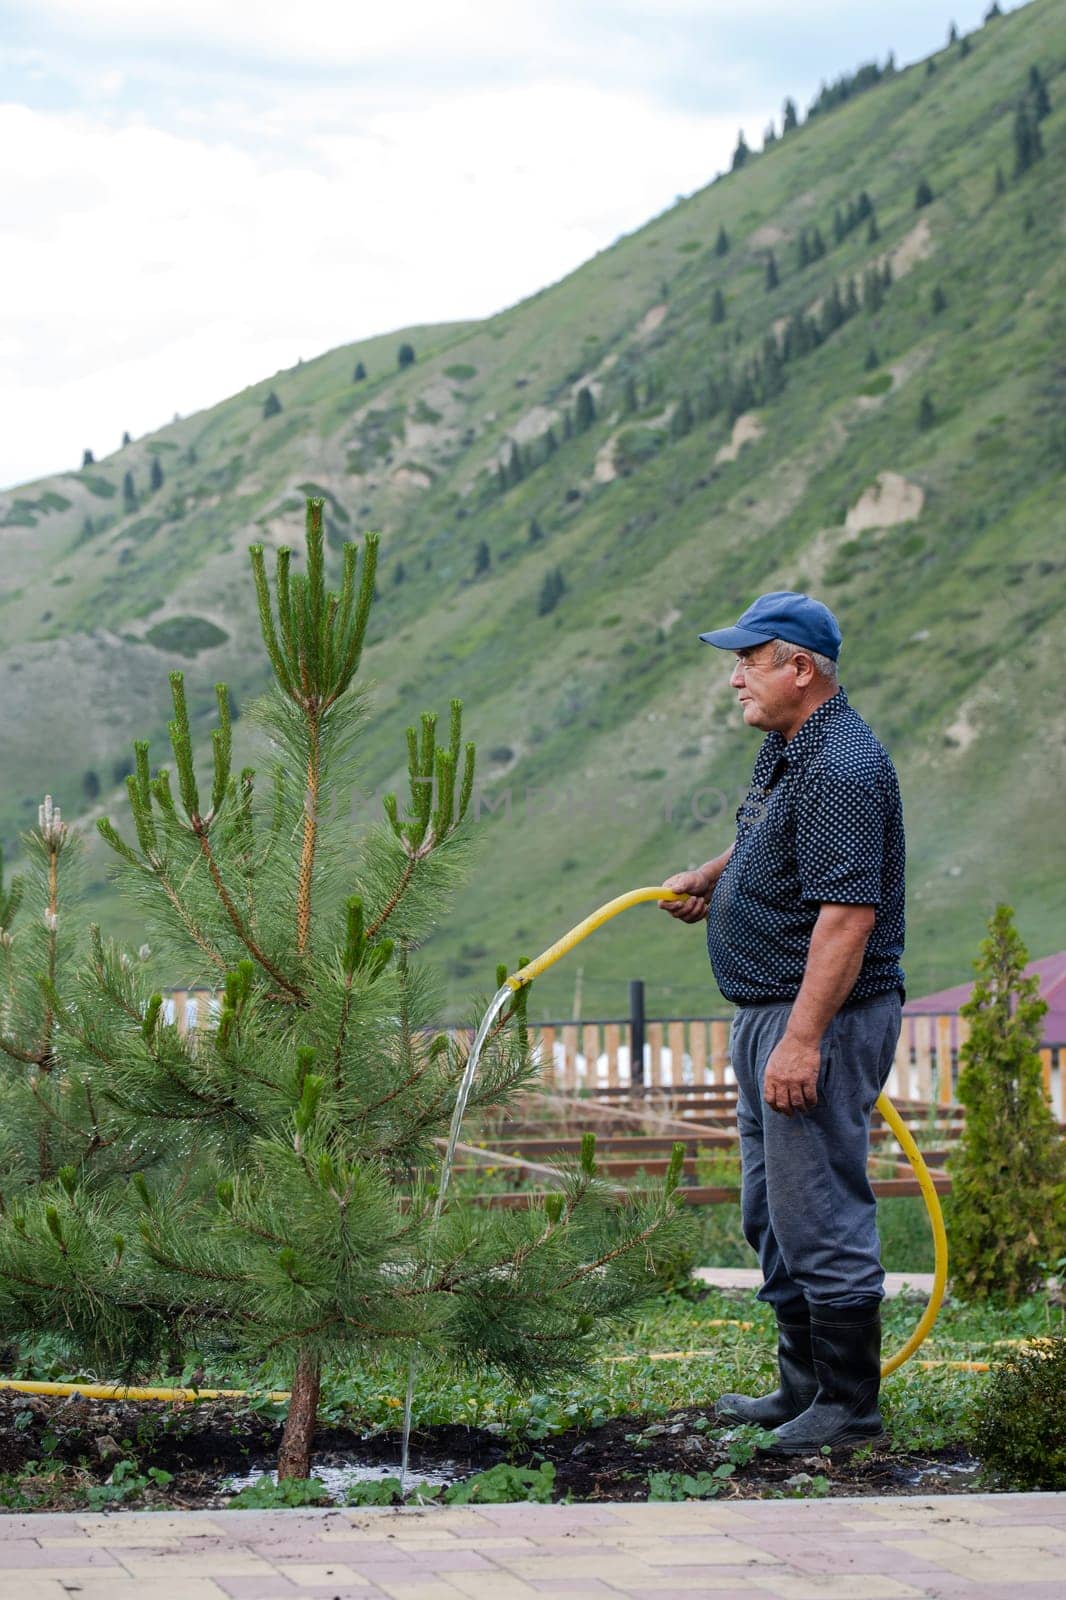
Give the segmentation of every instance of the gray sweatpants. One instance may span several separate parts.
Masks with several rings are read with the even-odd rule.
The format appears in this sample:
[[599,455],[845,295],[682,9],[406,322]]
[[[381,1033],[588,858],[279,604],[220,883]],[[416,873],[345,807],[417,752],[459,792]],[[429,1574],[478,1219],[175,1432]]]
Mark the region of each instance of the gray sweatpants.
[[763,1079],[768,1058],[785,1031],[792,1004],[746,1007],[737,1012],[731,1025],[731,1060],[738,1084],[738,1117],[742,1170],[742,1220],[745,1237],[758,1254],[764,1281],[758,1297],[786,1315],[804,1300],[813,1306],[845,1307],[884,1294],[874,1196],[866,1173],[872,1107],[888,1077],[901,1027],[901,1001],[896,992],[836,1014],[822,1041],[817,1107],[789,1118],[771,1109],[763,1100]]

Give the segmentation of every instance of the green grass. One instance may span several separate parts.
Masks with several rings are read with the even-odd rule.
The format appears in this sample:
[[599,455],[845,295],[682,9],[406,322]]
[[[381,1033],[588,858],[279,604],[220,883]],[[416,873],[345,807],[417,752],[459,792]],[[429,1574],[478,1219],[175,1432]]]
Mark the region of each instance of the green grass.
[[[247,569],[247,544],[298,542],[302,490],[322,491],[330,508],[331,544],[382,528],[382,573],[364,669],[373,689],[362,774],[368,796],[393,789],[404,765],[403,726],[458,694],[480,748],[511,747],[516,760],[486,791],[511,793],[511,816],[480,814],[476,871],[424,953],[446,981],[448,1013],[465,1013],[471,986],[490,987],[495,963],[543,948],[602,899],[705,859],[725,846],[756,743],[737,721],[723,660],[696,643],[697,631],[735,616],[760,589],[810,586],[837,610],[844,628],[843,682],[900,767],[909,841],[907,973],[912,994],[963,980],[995,900],[1009,899],[1034,955],[1060,945],[1064,839],[1046,825],[1063,787],[1054,756],[1065,735],[1055,635],[1063,604],[1062,380],[1053,355],[1063,342],[1061,215],[1066,131],[1062,36],[1053,0],[1040,0],[976,33],[969,56],[942,53],[931,78],[920,63],[810,124],[616,243],[560,282],[486,322],[401,330],[303,362],[102,462],[0,497],[0,516],[33,515],[32,537],[8,540],[6,578],[19,600],[5,609],[0,835],[9,849],[47,789],[74,815],[85,769],[110,772],[135,737],[152,736],[157,761],[169,711],[166,681],[123,636],[174,616],[223,618],[227,640],[187,673],[190,700],[206,711],[221,675],[245,707],[267,681]],[[715,459],[731,428],[720,414],[674,441],[663,412],[757,351],[774,324],[861,274],[873,255],[914,249],[917,225],[928,226],[928,254],[898,273],[878,314],[860,314],[787,370],[785,391],[758,410],[764,434],[728,464]],[[569,1015],[579,962],[585,1015],[624,1015],[628,978],[645,977],[653,1014],[708,1014],[718,1006],[700,935],[649,909],[621,918],[533,987],[532,1017]],[[1045,159],[994,197],[995,166],[1010,174],[1012,109],[1035,60],[1051,87]],[[846,511],[885,469],[901,473],[925,491],[922,516],[909,526],[849,534]],[[502,496],[494,487],[495,464],[535,405],[552,418],[558,450]],[[94,915],[140,943],[139,916],[118,906],[95,853],[89,871]],[[859,228],[832,247],[832,213],[865,187],[877,208],[879,244]],[[600,385],[594,427],[565,441],[562,414],[578,384]],[[826,258],[799,271],[794,238],[816,221],[830,246]],[[536,615],[544,573],[560,567],[567,591],[549,616]],[[778,229],[779,289],[764,291],[765,227]],[[126,516],[114,485],[132,470],[142,506]],[[165,448],[166,485],[147,494],[152,453]],[[596,462],[616,434],[614,481],[597,479]],[[490,574],[472,581],[478,541],[491,548]],[[936,426],[916,427],[923,392],[934,398]],[[913,211],[918,177],[931,181],[935,203]],[[107,532],[81,538],[107,496]],[[238,721],[236,759],[253,759],[251,735]],[[723,259],[708,248],[724,222],[733,246]],[[709,318],[715,288],[726,294],[727,321]],[[265,422],[262,402],[273,388],[285,409]],[[408,340],[418,360],[401,372],[396,350]],[[942,315],[929,311],[935,284],[949,291]],[[637,380],[638,412],[624,413],[629,378]],[[479,966],[459,955],[472,942],[487,950]],[[120,817],[123,791],[103,797]]]

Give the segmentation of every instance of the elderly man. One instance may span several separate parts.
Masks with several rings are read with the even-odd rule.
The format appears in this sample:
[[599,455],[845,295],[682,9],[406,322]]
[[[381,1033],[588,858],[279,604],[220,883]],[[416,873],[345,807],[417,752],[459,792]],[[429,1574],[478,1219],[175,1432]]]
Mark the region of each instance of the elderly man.
[[731,1030],[731,1060],[737,1080],[744,1236],[758,1253],[764,1280],[759,1296],[773,1307],[778,1321],[779,1388],[765,1398],[723,1395],[716,1406],[720,1418],[775,1430],[774,1453],[796,1455],[878,1439],[884,1431],[878,1406],[883,1275],[867,1161],[871,1111],[890,1069],[900,1029],[904,927],[904,836],[899,788],[891,759],[836,682],[841,630],[829,609],[802,593],[763,594],[731,627],[699,635],[702,641],[737,655],[731,678],[746,724],[765,733],[730,849],[701,867],[665,880],[690,898],[658,904],[672,916],[690,924],[706,919],[709,957],[721,993],[737,1007]]

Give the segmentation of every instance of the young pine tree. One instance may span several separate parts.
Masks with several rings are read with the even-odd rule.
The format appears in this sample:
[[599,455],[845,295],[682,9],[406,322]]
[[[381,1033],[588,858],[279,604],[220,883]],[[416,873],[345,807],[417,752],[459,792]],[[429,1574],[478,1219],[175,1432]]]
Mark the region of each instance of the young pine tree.
[[[293,575],[290,550],[278,549],[272,594],[261,545],[251,551],[262,633],[275,683],[254,711],[271,768],[265,792],[252,768],[232,771],[230,695],[219,685],[210,771],[198,772],[184,675],[172,673],[171,761],[155,770],[142,741],[128,783],[134,840],[99,822],[167,970],[214,989],[218,1016],[186,1034],[171,1023],[144,970],[95,933],[75,986],[59,983],[63,912],[50,895],[55,868],[68,843],[63,824],[46,805],[34,847],[46,915],[31,900],[19,1006],[4,1008],[2,1038],[20,1093],[2,1100],[4,1142],[31,1143],[0,1210],[0,1337],[16,1339],[51,1330],[76,1354],[122,1372],[153,1372],[164,1350],[229,1351],[225,1359],[282,1366],[292,1393],[278,1464],[281,1477],[306,1477],[323,1362],[348,1367],[382,1350],[495,1366],[517,1380],[540,1381],[585,1362],[596,1323],[646,1291],[659,1249],[677,1248],[676,1167],[656,1197],[619,1212],[589,1159],[563,1176],[561,1190],[527,1213],[448,1205],[435,1220],[432,1182],[466,1062],[467,1042],[434,1031],[442,997],[414,960],[467,856],[475,758],[455,700],[441,741],[431,712],[407,732],[407,799],[386,795],[383,819],[354,848],[346,803],[365,702],[355,685],[374,593],[377,536],[345,546],[339,585],[327,588],[321,499],[308,502],[306,571]],[[535,1082],[521,990],[491,1032],[469,1103],[499,1107]],[[35,1152],[37,1130],[17,1112],[40,1099],[53,1107],[47,1151]],[[11,895],[0,896],[0,929],[10,934]],[[3,956],[18,955],[17,925]]]
[[726,315],[726,305],[724,296],[720,287],[716,287],[713,293],[711,309],[711,325],[719,325],[725,321]]
[[1039,979],[1023,976],[1028,954],[1015,929],[1011,908],[1000,904],[993,915],[976,967],[978,981],[961,1013],[970,1023],[969,1039],[962,1045],[958,1097],[967,1110],[964,1135],[949,1164],[952,1180],[949,1214],[953,1290],[969,1300],[997,1299],[1013,1305],[1039,1284],[1042,1266],[1066,1250],[1066,1150],[1043,1090],[1039,1051],[1046,1003],[1039,998]]
[[48,795],[38,810],[38,826],[22,836],[23,871],[5,889],[0,858],[0,983],[4,999],[0,1011],[0,1168],[7,1193],[52,1179],[70,1160],[87,1160],[92,1151],[94,1118],[88,1102],[80,1105],[74,1118],[64,1113],[80,1093],[59,1070],[59,1024],[78,954],[78,937],[71,910],[77,899],[81,846]]
[[719,257],[723,257],[729,253],[730,247],[730,242],[728,234],[724,224],[720,224],[715,244],[715,255]]

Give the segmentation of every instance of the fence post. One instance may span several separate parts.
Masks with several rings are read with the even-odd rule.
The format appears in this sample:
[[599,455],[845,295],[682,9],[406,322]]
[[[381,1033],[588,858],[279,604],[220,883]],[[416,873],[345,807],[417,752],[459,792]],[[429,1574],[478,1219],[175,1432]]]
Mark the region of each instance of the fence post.
[[645,1033],[644,980],[631,980],[629,986],[630,1012],[630,1078],[632,1086],[643,1085],[644,1079],[644,1053]]

